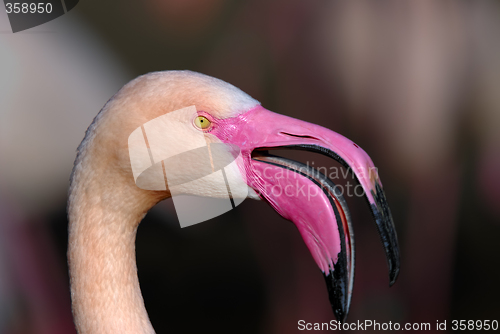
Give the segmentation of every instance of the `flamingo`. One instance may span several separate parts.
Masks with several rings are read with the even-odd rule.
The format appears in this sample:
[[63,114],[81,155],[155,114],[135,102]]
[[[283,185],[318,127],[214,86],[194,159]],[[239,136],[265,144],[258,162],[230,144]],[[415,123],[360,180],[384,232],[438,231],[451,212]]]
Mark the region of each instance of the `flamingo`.
[[[388,262],[390,285],[395,282],[399,271],[399,251],[396,231],[380,180],[368,155],[352,141],[326,128],[271,112],[244,92],[224,81],[191,71],[165,71],[151,73],[138,77],[127,84],[107,102],[87,130],[78,150],[71,177],[68,204],[69,232],[68,257],[71,285],[72,307],[76,327],[79,333],[154,333],[145,308],[138,281],[135,256],[135,239],[138,226],[145,214],[157,203],[172,196],[170,189],[160,190],[146,190],[136,184],[132,169],[128,145],[129,135],[144,124],[170,112],[190,106],[196,106],[192,122],[179,129],[176,124],[165,130],[178,133],[178,137],[200,132],[209,143],[222,143],[239,148],[238,170],[244,175],[249,198],[262,200],[268,203],[282,216],[296,225],[313,257],[325,278],[333,312],[339,321],[345,321],[350,305],[354,273],[354,238],[349,210],[341,193],[327,177],[306,165],[270,154],[273,149],[292,149],[316,152],[337,160],[351,171],[362,187],[380,234]],[[197,163],[187,157],[183,168],[173,176],[183,178],[194,171],[187,166]],[[197,195],[217,197],[209,183],[196,190]],[[316,196],[307,196],[302,187],[317,189]],[[269,186],[290,190],[284,195],[270,190]],[[285,171],[295,177],[279,177]],[[188,194],[192,189],[184,186],[183,191]]]

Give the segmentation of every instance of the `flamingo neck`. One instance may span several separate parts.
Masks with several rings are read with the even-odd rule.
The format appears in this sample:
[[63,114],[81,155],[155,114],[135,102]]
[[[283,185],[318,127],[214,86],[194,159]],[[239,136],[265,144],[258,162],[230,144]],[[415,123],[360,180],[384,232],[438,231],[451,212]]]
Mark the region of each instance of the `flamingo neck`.
[[108,333],[153,334],[154,330],[149,320],[142,297],[138,280],[135,256],[135,242],[137,227],[146,213],[159,199],[149,198],[142,193],[138,193],[137,187],[125,186],[126,183],[99,172],[99,169],[88,166],[76,166],[72,181],[68,210],[69,222],[69,233],[68,256],[71,284],[72,305],[76,328],[80,334]]

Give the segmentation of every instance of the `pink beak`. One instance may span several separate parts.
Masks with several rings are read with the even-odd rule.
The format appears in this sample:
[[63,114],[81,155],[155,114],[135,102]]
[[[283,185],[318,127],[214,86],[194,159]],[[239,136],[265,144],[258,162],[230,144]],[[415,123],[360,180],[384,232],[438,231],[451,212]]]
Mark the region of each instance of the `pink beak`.
[[282,216],[296,225],[317,264],[324,274],[333,311],[339,321],[345,321],[350,305],[355,265],[354,260],[354,238],[349,210],[341,193],[332,181],[312,167],[284,158],[269,155],[266,151],[274,149],[291,149],[312,151],[331,157],[350,170],[362,187],[379,231],[386,254],[389,270],[390,286],[394,283],[398,275],[400,263],[398,241],[392,217],[375,167],[369,156],[353,142],[337,133],[323,127],[271,112],[260,106],[236,117],[216,121],[222,126],[215,126],[213,134],[226,143],[239,146],[245,165],[239,167],[246,175],[247,183]]

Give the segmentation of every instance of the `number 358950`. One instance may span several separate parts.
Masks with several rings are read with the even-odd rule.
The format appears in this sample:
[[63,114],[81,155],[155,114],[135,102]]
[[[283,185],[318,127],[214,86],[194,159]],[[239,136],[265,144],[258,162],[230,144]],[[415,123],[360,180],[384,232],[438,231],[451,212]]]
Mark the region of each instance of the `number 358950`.
[[499,324],[498,320],[459,320],[452,320],[452,328],[451,328],[453,331],[458,330],[462,331],[467,330],[490,330],[490,329],[495,331],[499,329]]
[[30,14],[36,13],[40,14],[47,13],[52,13],[52,5],[49,1],[49,3],[5,3],[7,14],[14,13],[16,14],[21,13],[25,14],[32,13]]

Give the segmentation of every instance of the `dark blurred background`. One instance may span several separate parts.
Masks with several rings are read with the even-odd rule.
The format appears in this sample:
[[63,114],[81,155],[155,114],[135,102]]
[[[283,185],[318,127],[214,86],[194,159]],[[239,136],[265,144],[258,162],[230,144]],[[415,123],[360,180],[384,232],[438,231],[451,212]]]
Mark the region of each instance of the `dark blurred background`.
[[[348,198],[356,236],[357,266],[352,304],[348,321],[413,322],[447,322],[450,331],[452,320],[500,320],[500,256],[498,250],[500,228],[500,1],[418,0],[399,1],[213,0],[85,0],[63,17],[24,32],[12,34],[2,6],[0,18],[0,334],[46,334],[73,333],[66,261],[66,193],[75,151],[94,115],[121,86],[140,74],[160,70],[189,69],[226,80],[258,99],[267,109],[325,126],[350,138],[367,151],[377,165],[398,231],[402,258],[399,281],[389,290],[387,267],[379,237],[364,199]],[[140,226],[137,239],[137,258],[140,283],[148,312],[157,333],[296,333],[298,321],[327,322],[334,319],[322,277],[294,225],[282,219],[266,203],[247,200],[238,209],[199,225],[180,229],[171,200],[160,204],[151,211]],[[326,159],[302,152],[285,155],[319,166],[333,164]],[[333,180],[343,185],[350,180]]]

